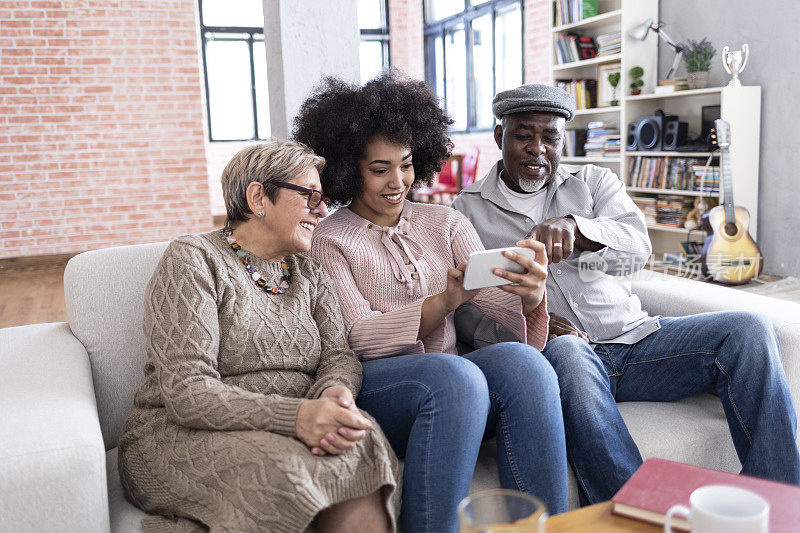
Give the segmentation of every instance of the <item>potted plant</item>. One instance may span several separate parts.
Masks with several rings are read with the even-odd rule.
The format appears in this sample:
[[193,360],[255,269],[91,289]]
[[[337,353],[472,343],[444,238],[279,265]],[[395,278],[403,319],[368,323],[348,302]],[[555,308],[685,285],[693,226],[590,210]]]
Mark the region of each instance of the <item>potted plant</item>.
[[712,44],[704,38],[700,41],[689,40],[687,44],[680,45],[684,51],[684,60],[687,72],[687,81],[690,89],[698,89],[707,87],[711,61],[716,53],[716,51]]
[[615,72],[608,74],[607,80],[612,88],[612,99],[610,102],[610,106],[618,106],[619,102],[616,98],[616,89],[619,83],[620,79],[620,72]]
[[630,88],[630,95],[639,95],[641,92],[641,88],[644,84],[643,80],[641,79],[644,73],[643,69],[638,66],[633,66],[629,71],[629,75],[631,79]]

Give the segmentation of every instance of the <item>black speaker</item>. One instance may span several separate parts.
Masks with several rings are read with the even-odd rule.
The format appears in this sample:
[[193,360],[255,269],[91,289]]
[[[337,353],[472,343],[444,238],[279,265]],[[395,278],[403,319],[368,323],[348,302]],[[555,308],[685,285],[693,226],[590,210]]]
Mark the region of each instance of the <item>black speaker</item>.
[[629,124],[628,123],[628,128],[626,144],[626,151],[638,151],[636,136],[636,123],[634,122]]
[[641,117],[635,122],[635,135],[637,146],[637,150],[642,151],[658,151],[662,149],[662,124],[663,120],[660,114],[655,116]]
[[685,145],[687,142],[688,123],[679,121],[676,116],[674,120],[669,120],[664,123],[662,149],[666,151],[674,151],[679,146]]

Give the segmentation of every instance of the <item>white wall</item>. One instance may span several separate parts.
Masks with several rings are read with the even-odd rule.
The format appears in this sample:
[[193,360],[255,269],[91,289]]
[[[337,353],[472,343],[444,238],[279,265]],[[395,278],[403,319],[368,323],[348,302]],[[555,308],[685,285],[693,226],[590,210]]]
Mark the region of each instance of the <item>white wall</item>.
[[[660,5],[660,20],[668,25],[664,28],[675,41],[696,40],[707,37],[719,51],[712,62],[709,86],[726,85],[731,78],[722,66],[721,51],[725,45],[736,51],[744,42],[750,46],[750,58],[740,78],[743,85],[762,85],[760,182],[759,187],[758,243],[765,257],[765,273],[800,277],[800,170],[800,117],[797,92],[800,87],[800,57],[797,52],[798,34],[800,30],[800,6],[791,0],[775,0],[767,2],[755,2],[751,0],[661,0]],[[663,42],[660,46],[659,77],[665,76],[675,55]],[[736,132],[732,132],[732,143],[736,143]],[[683,66],[678,75],[686,75]]]
[[300,106],[315,85],[326,75],[333,75],[358,84],[360,80],[359,47],[360,34],[358,26],[356,0],[263,0],[265,38],[270,98],[271,136],[286,139],[291,132],[291,124]]

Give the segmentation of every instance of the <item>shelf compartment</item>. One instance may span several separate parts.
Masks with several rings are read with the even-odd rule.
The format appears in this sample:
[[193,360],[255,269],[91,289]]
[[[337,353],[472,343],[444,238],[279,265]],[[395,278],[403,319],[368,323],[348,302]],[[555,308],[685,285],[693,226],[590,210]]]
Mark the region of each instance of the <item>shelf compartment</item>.
[[621,24],[622,9],[619,9],[599,14],[593,17],[575,22],[552,27],[552,33],[558,33],[573,30],[584,30],[593,29],[614,24]]
[[700,196],[714,197],[718,197],[719,193],[712,193],[696,191],[672,189],[651,188],[645,187],[640,187],[626,186],[626,191],[630,193],[642,193],[666,195]]
[[599,56],[591,59],[555,65],[552,66],[552,72],[558,72],[566,70],[577,69],[587,66],[609,63],[620,62],[623,54],[619,54],[615,54],[603,56]]
[[637,156],[660,157],[707,157],[710,155],[718,156],[719,152],[690,152],[668,151],[626,151],[625,155],[630,157]]
[[690,232],[693,234],[700,233],[706,234],[703,229],[697,229],[689,230],[685,228],[675,227],[665,225],[661,224],[648,224],[647,227],[650,230],[662,231],[666,232],[686,234]]
[[626,96],[622,98],[626,101],[655,100],[668,98],[697,96],[717,94],[721,94],[724,87],[709,87],[709,88],[690,90],[677,91],[672,93],[660,94],[644,94],[632,96]]
[[610,107],[600,107],[584,109],[576,110],[575,116],[589,115],[619,113],[621,110],[621,106],[616,106]]
[[592,157],[580,156],[576,157],[572,156],[563,156],[561,159],[561,163],[570,164],[583,164],[600,162],[601,163],[620,163],[622,158],[616,157]]

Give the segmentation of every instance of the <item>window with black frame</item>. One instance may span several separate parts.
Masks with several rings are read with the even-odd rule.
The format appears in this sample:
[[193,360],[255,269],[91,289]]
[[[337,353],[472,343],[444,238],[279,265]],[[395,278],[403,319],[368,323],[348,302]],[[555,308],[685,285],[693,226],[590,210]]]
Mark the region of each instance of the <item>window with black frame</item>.
[[389,33],[388,10],[388,0],[358,0],[358,22],[360,30],[361,39],[359,51],[360,55],[360,73],[362,83],[367,81],[389,65]]
[[266,55],[263,32],[263,13],[261,0],[239,0],[232,2],[225,0],[199,0],[201,42],[204,72],[209,135],[211,141],[244,141],[270,138],[270,129]]
[[495,93],[521,85],[523,78],[523,45],[522,2],[518,0],[425,0],[425,59],[427,80],[434,87],[446,110],[454,121],[452,129],[456,131],[478,131],[491,129],[495,125],[490,106]]

